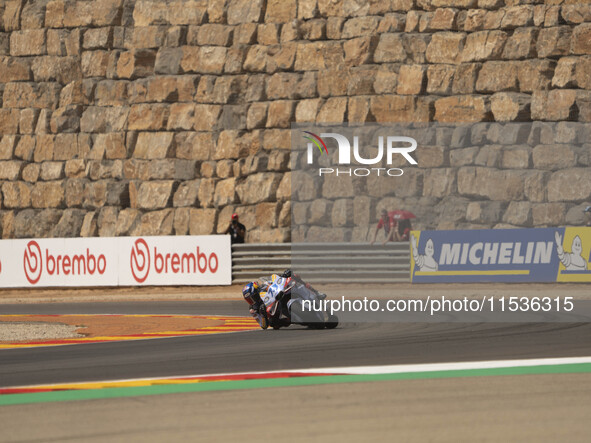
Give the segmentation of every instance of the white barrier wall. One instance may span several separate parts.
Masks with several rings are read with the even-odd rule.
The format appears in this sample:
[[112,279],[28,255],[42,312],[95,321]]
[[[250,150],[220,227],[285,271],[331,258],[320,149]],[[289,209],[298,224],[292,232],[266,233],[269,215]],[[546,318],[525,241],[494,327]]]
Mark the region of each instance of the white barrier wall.
[[113,286],[161,285],[231,285],[231,248],[229,236],[160,236],[156,237],[122,237],[7,240],[0,241],[0,287]]

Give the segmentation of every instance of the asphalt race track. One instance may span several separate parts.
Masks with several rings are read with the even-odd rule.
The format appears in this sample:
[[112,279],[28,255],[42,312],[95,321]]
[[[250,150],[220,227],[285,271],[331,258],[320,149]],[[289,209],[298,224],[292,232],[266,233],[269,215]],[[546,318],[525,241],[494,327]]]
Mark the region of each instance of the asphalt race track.
[[[285,329],[202,336],[50,347],[16,349],[0,351],[0,385],[4,387],[37,384],[237,372],[332,367],[491,360],[591,356],[591,323],[524,323],[520,324],[498,323],[465,324],[457,323],[355,323],[341,325],[338,329],[318,331],[295,327]],[[16,305],[2,305],[2,314],[188,314],[245,315],[244,303],[239,301],[196,301],[192,302],[102,303]]]

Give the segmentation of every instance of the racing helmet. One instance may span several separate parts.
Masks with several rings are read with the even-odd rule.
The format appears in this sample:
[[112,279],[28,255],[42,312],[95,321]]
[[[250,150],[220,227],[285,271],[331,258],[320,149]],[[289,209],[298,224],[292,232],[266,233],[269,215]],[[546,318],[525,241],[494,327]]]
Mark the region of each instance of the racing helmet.
[[291,269],[287,269],[283,272],[282,277],[284,278],[288,278],[292,277],[292,273]]
[[260,302],[260,291],[257,282],[251,282],[244,286],[242,291],[243,297],[247,303],[251,306],[255,305],[255,304]]
[[255,294],[259,294],[259,287],[257,283],[258,282],[253,282],[246,284],[243,288],[242,293],[244,297],[244,298],[248,298]]

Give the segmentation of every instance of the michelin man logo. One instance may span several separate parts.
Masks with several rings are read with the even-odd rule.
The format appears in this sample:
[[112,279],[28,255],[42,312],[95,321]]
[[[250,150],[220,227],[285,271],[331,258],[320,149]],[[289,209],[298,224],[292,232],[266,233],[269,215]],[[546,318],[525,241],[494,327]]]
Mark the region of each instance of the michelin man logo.
[[567,271],[586,271],[588,268],[588,263],[582,256],[582,242],[580,237],[577,234],[573,239],[570,253],[565,251],[562,245],[563,241],[562,237],[557,231],[555,234],[555,239],[558,257]]
[[414,235],[411,235],[411,242],[413,257],[416,266],[418,267],[420,272],[434,272],[438,271],[438,264],[434,257],[434,244],[432,239],[428,239],[425,245],[424,253],[423,255],[419,254],[417,247],[417,240]]

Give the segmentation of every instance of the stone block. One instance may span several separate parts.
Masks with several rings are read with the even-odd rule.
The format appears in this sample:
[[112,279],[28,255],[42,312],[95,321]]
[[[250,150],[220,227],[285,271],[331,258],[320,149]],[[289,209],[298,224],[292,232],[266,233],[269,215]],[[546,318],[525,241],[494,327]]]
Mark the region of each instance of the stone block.
[[120,132],[127,129],[127,123],[130,110],[129,107],[102,107],[90,106],[83,112],[80,123],[80,129],[82,132],[89,133],[97,132],[101,133],[112,132]]
[[190,103],[175,103],[170,106],[170,110],[167,125],[167,130],[189,130],[193,128],[194,120],[195,119],[194,114],[195,105]]
[[289,128],[290,124],[293,120],[294,106],[294,102],[286,100],[274,100],[269,105],[268,112],[268,116],[267,120],[266,127],[271,128],[275,127],[284,128]]
[[132,208],[152,210],[164,208],[168,206],[172,198],[174,182],[172,181],[145,181],[138,185],[138,184],[134,182],[130,183],[130,189],[129,189]]
[[503,169],[530,169],[531,148],[526,146],[518,147],[520,146],[509,149],[503,150],[502,154],[502,158],[501,165]]
[[425,86],[425,74],[426,70],[424,65],[401,65],[398,77],[396,93],[403,95],[417,95],[423,93]]
[[576,83],[579,88],[587,89],[591,89],[591,56],[583,56],[578,58],[576,65],[575,71],[575,75]]
[[31,206],[31,186],[22,182],[5,182],[2,186],[3,207],[11,209],[22,208],[26,208]]
[[10,42],[10,54],[13,56],[33,56],[46,54],[46,29],[28,29],[30,30],[15,31],[11,33]]
[[94,96],[95,98],[95,103],[99,106],[125,106],[128,102],[128,88],[129,82],[125,81],[103,80],[98,83],[96,87]]
[[449,63],[453,64],[458,63],[461,61],[462,50],[466,39],[466,33],[441,32],[433,34],[433,35],[426,51],[426,58],[429,63]]
[[37,182],[33,187],[31,194],[31,203],[33,208],[59,208],[63,206],[65,202],[65,189],[63,181],[53,181],[51,182]]
[[247,129],[261,128],[265,126],[267,118],[268,103],[254,103],[249,106],[248,111],[246,125]]
[[505,13],[501,22],[501,27],[511,29],[527,26],[533,25],[533,17],[534,7],[531,5],[518,5],[516,6],[510,6],[504,10],[504,14]]
[[335,97],[333,98],[329,98],[322,106],[319,111],[316,119],[317,123],[343,123],[347,108],[347,99],[343,97]]
[[126,30],[126,40],[128,41],[125,46],[128,49],[134,48],[137,49],[157,49],[165,46],[166,32],[166,26],[146,26],[144,27],[136,27]]
[[282,174],[276,173],[260,173],[248,176],[244,182],[240,183],[236,186],[236,191],[240,201],[243,204],[253,204],[275,200],[277,189],[282,177]]
[[149,79],[147,83],[146,101],[155,102],[192,102],[196,91],[196,86],[197,78],[188,74],[183,76],[159,76]]
[[17,144],[18,137],[15,135],[4,135],[0,140],[0,160],[8,160],[12,159],[15,147]]
[[490,62],[485,62],[479,72],[476,84],[476,91],[481,92],[518,91],[518,65],[513,62],[500,62],[492,61]]
[[0,56],[0,77],[4,83],[20,81],[28,81],[32,79],[32,76],[30,64],[30,60],[21,58],[2,56]]
[[227,14],[227,18],[228,24],[232,25],[248,23],[256,23],[261,20],[263,13],[263,7],[264,3],[263,0],[230,0],[228,5]]
[[[67,178],[84,178],[86,175],[86,161],[83,159],[72,159],[65,162],[64,172]],[[70,206],[69,204],[66,206]]]
[[574,28],[572,35],[571,47],[570,49],[571,53],[576,54],[588,55],[591,54],[591,23],[582,23]]
[[117,63],[117,76],[120,78],[124,78],[133,79],[141,77],[146,77],[152,75],[154,72],[156,53],[154,50],[140,49],[128,51],[121,54]]
[[503,222],[508,223],[514,225],[527,227],[532,225],[532,205],[530,202],[522,201],[512,201],[507,208],[503,216]]
[[33,159],[34,149],[35,151],[36,138],[32,136],[23,136],[19,139],[14,152],[14,156],[19,159],[27,161],[31,161]]
[[375,96],[371,98],[370,107],[371,113],[375,116],[376,122],[383,123],[388,122],[429,121],[429,117],[430,111],[428,106],[414,97],[409,96],[383,95],[381,96]]
[[268,0],[265,13],[265,23],[286,23],[295,19],[297,15],[297,0]]
[[532,205],[532,222],[534,227],[543,226],[560,226],[564,224],[566,209],[565,203],[537,203]]
[[227,52],[227,48],[218,46],[203,46],[199,47],[185,46],[182,48],[183,54],[180,64],[182,71],[186,73],[193,72],[203,74],[221,74],[223,71]]
[[177,208],[174,212],[174,222],[173,220],[174,234],[177,235],[188,235],[189,231],[190,215],[190,208]]
[[128,130],[155,131],[166,129],[168,119],[170,110],[169,105],[161,104],[140,104],[131,106],[128,118]]
[[432,94],[449,95],[452,88],[452,82],[457,68],[453,65],[429,65],[427,72],[427,93]]
[[69,160],[76,157],[79,151],[78,140],[78,134],[71,134],[64,133],[60,134],[56,134],[53,145],[53,160]]
[[537,53],[539,58],[555,57],[559,56],[568,55],[571,45],[571,41],[572,29],[568,26],[555,26],[557,27],[543,28],[540,30],[536,44]]
[[422,196],[442,198],[457,192],[456,175],[456,170],[451,168],[438,168],[436,169],[429,169],[424,173]]
[[176,154],[177,158],[183,159],[204,161],[210,159],[215,147],[211,133],[180,132],[175,135]]
[[15,109],[0,109],[0,134],[4,135],[11,134],[18,134],[19,130],[20,112]]
[[379,41],[374,53],[374,62],[378,63],[401,62],[405,61],[407,58],[407,53],[404,46],[402,37],[398,34],[392,33],[385,33],[380,35]]
[[173,157],[175,148],[174,139],[174,133],[170,132],[160,132],[156,133],[148,132],[141,132],[138,136],[133,156],[134,158],[147,159],[160,159]]
[[435,120],[441,122],[470,122],[487,121],[490,113],[490,106],[484,96],[468,95],[466,96],[455,96],[438,99],[435,103]]
[[205,207],[213,207],[213,201],[215,190],[215,183],[214,179],[206,178],[201,180],[199,188],[198,193],[199,206],[204,208]]
[[538,33],[538,29],[533,27],[528,28],[519,28],[514,31],[511,37],[508,38],[503,53],[503,58],[508,59],[522,59],[535,57],[536,53],[536,42]]
[[495,121],[505,122],[506,121],[528,121],[530,118],[530,114],[531,96],[527,94],[499,92],[493,95],[490,100],[491,104],[491,110],[494,116]]
[[104,27],[102,28],[92,28],[85,31],[83,35],[82,46],[85,49],[108,49],[111,47],[113,40],[113,28],[109,27]]
[[560,88],[572,88],[577,86],[576,81],[576,68],[579,57],[561,57],[558,61],[552,80],[552,86]]
[[217,220],[217,211],[214,209],[190,209],[189,228],[189,235],[209,235],[214,234]]
[[254,154],[259,150],[260,146],[259,134],[256,132],[241,133],[235,130],[226,130],[221,132],[218,138],[216,149],[214,151],[214,160],[229,159],[235,159],[248,156],[250,154]]
[[127,151],[125,141],[125,133],[106,133],[104,134],[98,134],[94,141],[94,146],[104,152],[106,159],[125,159],[127,156]]
[[35,150],[34,155],[34,162],[40,162],[49,160],[53,160],[54,152],[54,142],[55,136],[48,134],[37,135],[37,141]]
[[461,61],[465,62],[476,61],[484,61],[497,59],[501,57],[507,40],[507,34],[502,31],[479,31],[467,35],[466,41],[461,54]]
[[69,105],[71,106],[62,107],[57,109],[52,113],[50,121],[50,130],[54,133],[68,133],[79,132],[80,128],[80,119],[83,111],[83,107],[79,105]]
[[53,83],[34,83],[12,82],[6,84],[3,96],[3,108],[44,108],[55,109],[59,102],[60,85]]
[[576,164],[576,157],[575,153],[571,147],[567,145],[538,145],[533,150],[533,166],[537,169],[554,170],[570,168],[574,167]]
[[491,200],[500,201],[522,200],[524,196],[524,182],[526,177],[526,173],[521,171],[499,170],[490,168],[478,167],[465,167],[458,170],[457,180],[458,192],[460,196],[471,197],[486,198]]
[[81,62],[81,67],[84,77],[106,77],[109,64],[110,54],[108,51],[100,50],[88,51],[83,52]]
[[521,92],[532,92],[538,90],[546,90],[550,89],[550,83],[554,74],[556,62],[552,60],[526,60],[519,63],[518,74],[519,87]]
[[141,216],[141,220],[136,225],[131,232],[132,236],[170,235],[173,233],[174,209],[165,209],[146,213]]
[[44,162],[41,166],[40,172],[40,176],[41,180],[47,181],[56,180],[60,180],[65,177],[63,176],[64,168],[64,162]]
[[534,91],[532,98],[531,111],[533,120],[549,120],[553,121],[568,120],[572,120],[576,115],[577,110],[575,103],[577,95],[576,90],[568,90],[563,90],[539,91]]
[[354,222],[354,204],[353,199],[339,199],[334,202],[331,213],[331,222],[332,226],[339,227],[348,227],[353,226]]
[[343,46],[345,54],[345,61],[348,66],[360,66],[371,62],[376,45],[377,39],[374,37],[359,37],[346,41]]
[[133,18],[135,26],[147,26],[157,24],[184,25],[198,25],[203,22],[207,11],[207,1],[201,0],[173,0],[165,2],[161,2],[150,0],[138,0],[133,11]]
[[217,207],[221,207],[229,205],[236,203],[236,178],[229,178],[218,181],[215,187],[215,191],[214,195],[213,204]]
[[155,61],[155,65],[154,70],[155,74],[181,74],[181,61],[183,57],[183,48],[160,48],[157,53]]

